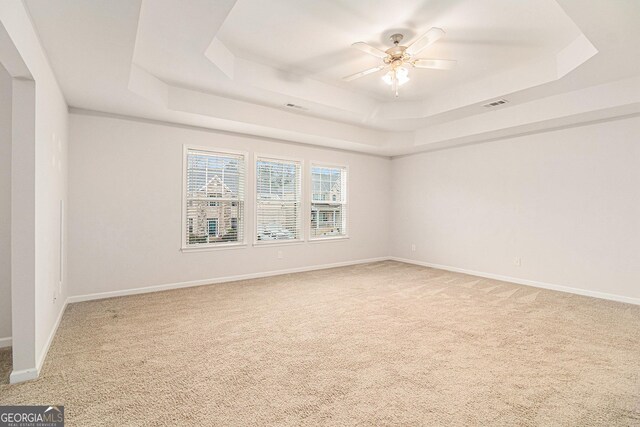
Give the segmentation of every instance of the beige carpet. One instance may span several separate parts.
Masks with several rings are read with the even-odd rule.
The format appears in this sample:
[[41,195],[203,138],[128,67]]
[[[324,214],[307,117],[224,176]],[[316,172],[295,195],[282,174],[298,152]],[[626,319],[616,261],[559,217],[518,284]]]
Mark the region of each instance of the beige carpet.
[[11,362],[11,347],[0,348],[0,388],[4,384],[8,383],[11,370],[12,367]]
[[0,385],[0,404],[64,404],[68,426],[117,425],[125,426],[180,425],[494,425],[589,426],[640,425],[640,307],[549,291],[394,262],[393,261],[69,305],[39,380],[17,385]]

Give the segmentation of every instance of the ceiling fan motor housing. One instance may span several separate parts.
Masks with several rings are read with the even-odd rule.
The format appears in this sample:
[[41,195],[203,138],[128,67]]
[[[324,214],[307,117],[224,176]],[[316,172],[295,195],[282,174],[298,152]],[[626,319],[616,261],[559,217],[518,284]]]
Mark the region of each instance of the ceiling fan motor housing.
[[396,45],[398,45],[402,40],[404,36],[401,34],[397,33],[390,36],[390,40]]
[[388,64],[394,63],[395,61],[403,59],[408,59],[408,57],[405,53],[407,47],[398,45],[403,38],[403,34],[394,34],[389,38],[395,45],[384,52],[390,55],[386,58],[384,58],[384,62]]

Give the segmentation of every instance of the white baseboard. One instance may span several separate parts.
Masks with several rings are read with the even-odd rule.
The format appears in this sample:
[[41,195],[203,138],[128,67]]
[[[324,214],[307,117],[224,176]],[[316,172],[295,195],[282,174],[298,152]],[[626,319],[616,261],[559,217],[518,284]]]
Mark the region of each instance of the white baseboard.
[[46,343],[36,363],[36,367],[20,370],[13,370],[10,375],[10,383],[13,384],[38,378],[52,342],[55,336],[68,303],[68,298],[67,298],[57,317],[55,324],[51,330]]
[[0,338],[0,348],[11,347],[12,343],[12,337],[7,337],[3,338]]
[[40,356],[39,360],[37,360],[37,366],[38,376],[40,372],[54,338],[59,326],[69,301],[67,297],[59,313],[53,328],[51,330],[46,343]]
[[397,257],[388,257],[391,260],[423,266],[438,269],[462,273],[492,279],[519,284],[540,288],[575,294],[637,305],[640,305],[640,298],[636,298],[619,295],[564,286],[524,279],[477,271],[415,260]]
[[28,368],[30,369],[18,370],[20,371],[13,370],[10,375],[10,384],[14,384],[31,380],[38,378],[39,374],[39,370],[35,368]]
[[122,290],[88,294],[68,297],[66,303],[71,303],[132,295],[213,284],[268,277],[279,275],[310,271],[391,260],[477,276],[540,288],[610,300],[640,305],[640,298],[636,298],[582,289],[501,275],[415,260],[390,256],[343,262],[310,266],[231,276],[174,283]]
[[388,257],[379,257],[374,258],[334,263],[302,267],[239,275],[174,283],[122,290],[82,295],[72,296],[67,299],[67,303],[72,303],[116,297],[154,292],[176,289],[220,283],[261,278],[287,274],[341,267],[360,264],[370,263],[388,260]]

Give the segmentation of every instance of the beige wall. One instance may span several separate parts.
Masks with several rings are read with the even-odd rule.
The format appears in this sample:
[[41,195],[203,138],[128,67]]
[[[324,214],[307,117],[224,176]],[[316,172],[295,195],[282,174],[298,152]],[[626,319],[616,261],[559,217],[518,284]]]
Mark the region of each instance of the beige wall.
[[[69,261],[70,295],[74,296],[288,269],[383,257],[387,256],[389,213],[386,209],[370,209],[389,195],[389,159],[360,154],[264,140],[184,127],[115,118],[76,114],[71,114],[70,124],[69,179]],[[306,209],[303,224],[307,227],[310,220],[309,187],[311,161],[349,165],[349,240],[293,244],[281,246],[253,246],[255,225],[253,192],[254,184],[253,164],[249,162],[246,214],[247,246],[243,248],[181,253],[181,231],[183,144],[294,158],[303,159],[303,184]]]
[[[380,257],[388,255],[465,270],[573,288],[589,293],[638,298],[640,278],[640,199],[632,197],[640,186],[639,150],[640,118],[631,118],[389,160],[376,157],[147,122],[78,114],[71,114],[70,179],[70,259],[71,295],[82,295]],[[311,160],[349,165],[349,223],[351,240],[254,248],[253,173],[250,163],[246,218],[247,248],[190,253],[180,252],[182,169],[182,147],[183,143],[304,159],[306,184]],[[133,220],[126,206],[154,206],[144,222]],[[391,193],[390,209],[370,209]],[[160,192],[147,192],[144,188],[165,189]],[[310,213],[305,211],[304,224],[308,224]],[[309,187],[304,186],[307,205]]]
[[[392,159],[392,201],[394,206],[391,251],[393,256],[467,270],[575,288],[592,294],[611,294],[631,298],[640,304],[640,117],[635,117],[452,149]],[[518,257],[521,265],[515,265]]]

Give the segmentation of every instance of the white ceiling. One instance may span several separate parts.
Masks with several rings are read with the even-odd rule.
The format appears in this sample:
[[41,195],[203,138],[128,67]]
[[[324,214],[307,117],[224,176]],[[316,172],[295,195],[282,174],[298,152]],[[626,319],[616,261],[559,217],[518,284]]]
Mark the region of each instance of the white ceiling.
[[[391,1],[367,0],[281,0],[273,3],[256,0],[190,0],[187,8],[181,0],[25,0],[70,107],[154,119],[300,142],[388,155],[394,155],[489,139],[640,111],[640,56],[638,49],[640,3],[635,0],[591,0],[586,7],[582,0],[413,0]],[[432,27],[444,28],[447,35],[421,53],[421,57],[455,59],[459,65],[451,71],[411,69],[410,82],[401,87],[400,97],[396,99],[377,73],[347,84],[340,77],[377,65],[377,59],[350,47],[354,41],[364,41],[384,49],[389,35],[401,31],[409,42]],[[511,102],[491,112],[480,105],[502,96]],[[302,109],[285,109],[287,102],[300,105]],[[598,93],[596,103],[585,96]]]
[[389,87],[382,82],[380,72],[349,83],[341,82],[342,77],[382,64],[381,60],[351,48],[350,43],[363,40],[383,50],[392,46],[389,35],[398,32],[406,36],[402,44],[406,45],[435,25],[447,31],[445,37],[421,53],[421,57],[459,60],[459,66],[450,71],[432,70],[410,70],[411,81],[402,88],[402,100],[421,100],[438,91],[530,62],[549,53],[553,54],[567,45],[581,33],[554,0],[519,1],[507,0],[454,0],[426,1],[422,0],[382,1],[299,0],[295,2],[266,2],[259,0],[237,1],[216,36],[236,55],[283,70],[288,70],[384,100],[393,100],[394,96]]

